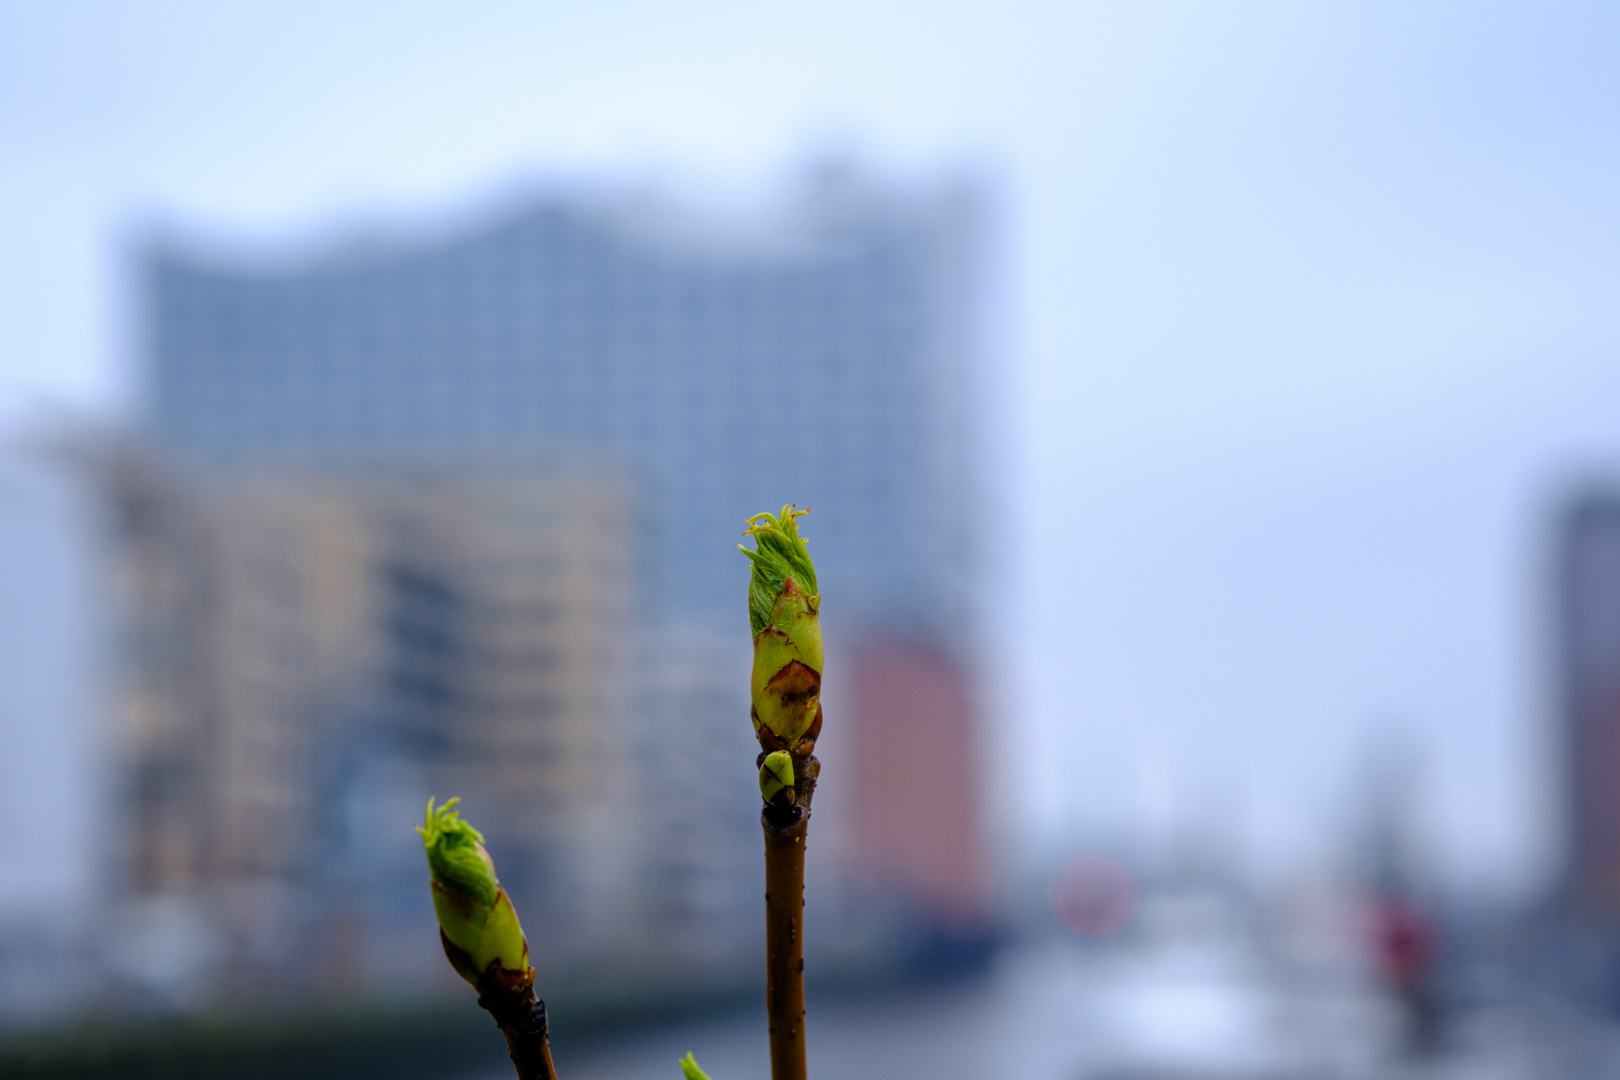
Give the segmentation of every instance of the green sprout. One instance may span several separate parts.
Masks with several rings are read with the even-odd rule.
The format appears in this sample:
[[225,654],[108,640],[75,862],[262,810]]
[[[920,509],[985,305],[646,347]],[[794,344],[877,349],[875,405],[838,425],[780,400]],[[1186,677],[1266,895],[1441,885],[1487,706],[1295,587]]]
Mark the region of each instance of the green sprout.
[[760,769],[760,785],[762,797],[768,805],[786,807],[793,805],[796,793],[792,758],[786,751],[776,751],[767,755]]
[[683,1080],[710,1080],[706,1073],[699,1067],[692,1053],[688,1052],[686,1056],[679,1061],[683,1072]]
[[521,975],[529,970],[527,944],[514,909],[496,877],[494,864],[483,845],[483,836],[454,809],[460,798],[453,798],[435,809],[433,798],[428,801],[424,825],[416,828],[422,836],[430,871],[433,902],[447,956],[458,973],[473,986],[492,969]]
[[794,579],[799,589],[808,594],[815,594],[818,590],[815,570],[804,540],[798,534],[797,519],[809,513],[808,509],[800,511],[791,503],[783,508],[779,517],[764,511],[748,519],[745,535],[755,536],[757,550],[751,551],[739,544],[738,549],[753,563],[749,599],[749,612],[752,632],[757,636],[773,619],[773,610],[788,578]]
[[777,515],[762,513],[749,518],[745,534],[755,537],[756,551],[739,546],[752,565],[749,593],[749,617],[754,636],[755,655],[751,685],[754,727],[765,749],[809,753],[802,744],[812,743],[819,729],[821,680],[824,656],[819,619],[819,596],[815,569],[797,527],[797,519],[805,514],[790,503]]

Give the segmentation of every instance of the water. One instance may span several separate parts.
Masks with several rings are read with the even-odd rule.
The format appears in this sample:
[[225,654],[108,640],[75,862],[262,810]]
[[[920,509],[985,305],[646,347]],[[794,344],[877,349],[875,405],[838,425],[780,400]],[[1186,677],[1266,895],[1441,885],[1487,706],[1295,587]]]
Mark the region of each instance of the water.
[[[1605,1024],[1523,1006],[1481,1008],[1453,1018],[1442,1051],[1416,1060],[1403,1054],[1399,1008],[1373,987],[1345,972],[1299,970],[1233,937],[1152,940],[1128,948],[1100,949],[1072,941],[1046,940],[1010,949],[984,980],[879,999],[812,1001],[808,1026],[811,1073],[822,1080],[1328,1080],[1547,1080],[1558,1077],[1620,1075],[1620,1041]],[[676,1059],[690,1049],[715,1080],[763,1080],[770,1074],[762,1009],[649,1030],[557,1058],[565,1080],[679,1080]]]

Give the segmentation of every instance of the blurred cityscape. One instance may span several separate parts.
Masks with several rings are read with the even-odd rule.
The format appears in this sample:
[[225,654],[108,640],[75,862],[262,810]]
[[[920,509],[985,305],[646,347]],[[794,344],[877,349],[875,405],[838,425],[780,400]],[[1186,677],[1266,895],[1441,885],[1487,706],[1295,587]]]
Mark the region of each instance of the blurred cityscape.
[[[1448,894],[1414,851],[1415,763],[1399,743],[1368,754],[1346,873],[1266,890],[1196,828],[1170,847],[1048,852],[1028,867],[998,851],[986,744],[991,705],[985,559],[983,289],[990,197],[970,181],[880,182],[846,161],[807,169],[788,205],[770,216],[718,218],[654,199],[549,194],[511,203],[450,234],[334,245],[288,261],[158,234],[142,250],[143,408],[127,427],[62,425],[39,438],[11,479],[77,505],[71,520],[113,610],[100,866],[83,910],[22,913],[0,927],[0,1004],[22,1075],[91,1075],[49,1033],[87,1013],[106,1026],[264,1013],[294,1018],[359,1006],[399,1015],[467,995],[439,955],[418,841],[409,828],[430,795],[458,795],[486,833],[547,980],[614,1039],[559,1043],[571,1075],[616,1080],[668,1074],[675,1051],[694,1047],[719,1076],[763,1075],[763,1041],[756,1015],[761,864],[746,692],[743,519],[788,497],[808,506],[832,649],[807,930],[818,1062],[836,1076],[1106,1078],[1620,1075],[1620,487],[1583,486],[1552,522],[1547,595],[1565,721],[1568,869],[1533,903],[1505,907]],[[211,1076],[180,1035],[148,1073]],[[389,1075],[450,1075],[430,1054]]]
[[470,1080],[511,1075],[499,1037],[439,951],[417,836],[427,797],[461,796],[524,917],[565,1080],[670,1080],[689,1049],[717,1080],[765,1078],[759,807],[748,713],[742,529],[749,515],[796,501],[821,571],[829,658],[806,933],[811,1069],[823,1080],[1620,1080],[1620,166],[1620,6],[1598,0],[1384,3],[639,4],[70,2],[0,6],[0,1078]]
[[[107,446],[97,460],[116,527],[129,668],[123,699],[118,907],[130,917],[132,956],[197,956],[195,965],[119,971],[145,994],[193,1000],[304,989],[394,992],[441,977],[406,809],[455,792],[485,832],[532,931],[537,962],[553,970],[708,964],[754,970],[760,867],[746,699],[748,640],[736,630],[746,566],[733,547],[748,515],[790,499],[816,509],[808,527],[830,596],[826,619],[842,649],[832,702],[847,719],[821,752],[850,759],[817,821],[822,911],[856,934],[863,917],[899,918],[933,947],[981,952],[990,932],[975,763],[974,457],[971,413],[973,191],[881,192],[832,166],[809,180],[802,205],[775,222],[701,224],[674,208],[544,199],[445,240],[364,247],[273,269],[159,241],[147,256],[149,408],[131,446]],[[949,793],[944,814],[905,814],[935,787]]]
[[116,621],[104,907],[95,917],[118,931],[82,964],[40,961],[72,982],[58,996],[161,1012],[416,995],[455,987],[438,951],[413,824],[430,794],[463,796],[525,918],[536,964],[559,978],[642,980],[702,966],[716,979],[750,987],[763,953],[757,919],[763,870],[746,687],[751,648],[742,621],[747,565],[735,549],[748,516],[790,498],[808,507],[834,657],[814,857],[815,948],[824,971],[855,981],[982,966],[996,934],[979,763],[983,631],[976,561],[979,488],[972,412],[979,193],[964,182],[890,191],[832,164],[807,176],[798,203],[772,220],[704,222],[674,207],[553,196],[506,208],[457,236],[351,246],[280,266],[156,237],[142,255],[145,407],[129,430],[60,433],[53,452],[94,491]]

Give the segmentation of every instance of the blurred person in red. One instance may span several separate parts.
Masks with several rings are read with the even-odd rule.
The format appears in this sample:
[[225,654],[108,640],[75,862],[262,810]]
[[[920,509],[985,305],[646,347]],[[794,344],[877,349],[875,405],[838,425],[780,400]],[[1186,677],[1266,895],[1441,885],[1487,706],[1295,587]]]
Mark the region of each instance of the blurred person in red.
[[1438,1045],[1441,1017],[1433,985],[1439,943],[1436,927],[1407,898],[1391,892],[1374,901],[1372,932],[1377,970],[1382,981],[1397,997],[1403,1005],[1407,1049],[1414,1054],[1428,1054]]

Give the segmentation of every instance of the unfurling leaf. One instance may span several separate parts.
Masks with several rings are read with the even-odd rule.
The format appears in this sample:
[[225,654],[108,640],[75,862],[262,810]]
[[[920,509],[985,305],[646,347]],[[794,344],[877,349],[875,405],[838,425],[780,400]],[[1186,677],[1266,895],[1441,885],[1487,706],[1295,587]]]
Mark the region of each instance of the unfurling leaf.
[[707,1074],[698,1066],[692,1053],[688,1052],[686,1056],[679,1061],[683,1072],[683,1080],[709,1080]]
[[453,798],[437,808],[429,799],[424,825],[416,828],[423,838],[430,873],[433,902],[448,957],[459,975],[474,986],[491,968],[521,976],[529,971],[527,944],[512,904],[499,884],[493,862],[484,847],[482,834],[459,816],[454,807],[460,798]]

